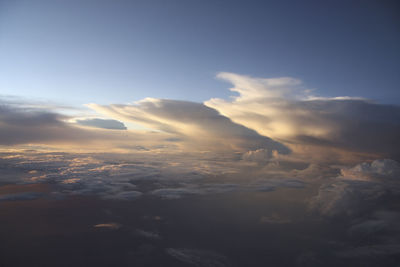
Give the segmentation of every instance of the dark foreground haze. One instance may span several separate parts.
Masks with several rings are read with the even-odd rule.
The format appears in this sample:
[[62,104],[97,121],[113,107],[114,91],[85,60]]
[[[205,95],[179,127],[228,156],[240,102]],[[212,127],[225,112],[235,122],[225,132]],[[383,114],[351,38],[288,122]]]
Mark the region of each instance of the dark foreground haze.
[[[45,197],[32,201],[15,201],[1,204],[1,259],[3,266],[219,266],[395,266],[400,259],[399,255],[362,255],[372,253],[374,238],[373,233],[351,233],[348,229],[357,222],[342,220],[330,222],[306,213],[304,199],[306,189],[286,189],[265,193],[233,193],[203,197],[191,197],[167,201],[149,197],[133,201],[102,200],[88,197],[70,197],[59,200],[50,199]],[[43,187],[30,187],[30,191],[43,191]],[[18,186],[9,190],[24,190]],[[351,249],[360,245],[363,249]]]
[[[335,168],[323,171],[317,168],[318,173],[325,173],[326,177],[300,180],[301,175],[313,176],[312,168],[292,163],[280,168],[299,168],[291,171],[292,178],[276,180],[279,168],[275,167],[269,178],[235,173],[210,176],[193,171],[171,177],[161,162],[126,161],[105,162],[100,155],[72,155],[64,153],[46,153],[26,152],[25,156],[6,153],[2,155],[1,165],[3,183],[0,187],[0,258],[1,266],[191,266],[210,267],[243,266],[396,266],[400,259],[399,233],[400,205],[397,180],[388,188],[378,181],[343,179]],[[370,164],[370,168],[378,166],[388,170],[381,169],[380,179],[388,179],[398,171],[398,162],[383,160]],[[356,167],[347,171],[362,175]]]

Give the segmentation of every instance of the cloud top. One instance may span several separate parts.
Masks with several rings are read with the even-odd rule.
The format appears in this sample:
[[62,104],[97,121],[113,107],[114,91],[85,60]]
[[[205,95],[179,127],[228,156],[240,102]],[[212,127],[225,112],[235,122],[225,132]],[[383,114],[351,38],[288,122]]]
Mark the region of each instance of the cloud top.
[[206,106],[214,108],[234,122],[245,126],[263,135],[288,143],[329,148],[339,148],[351,151],[378,153],[394,157],[398,157],[400,129],[400,107],[395,106],[375,104],[359,98],[344,97],[322,98],[311,95],[310,91],[303,88],[299,80],[291,78],[264,79],[230,73],[221,73],[217,76],[233,84],[231,90],[240,94],[228,100],[214,98],[204,102]]
[[224,148],[243,150],[249,150],[263,148],[268,149],[271,151],[275,150],[281,153],[288,153],[289,149],[283,145],[265,136],[261,136],[257,132],[239,124],[233,122],[228,118],[219,114],[217,111],[200,103],[185,101],[147,98],[132,105],[115,105],[103,106],[95,104],[89,104],[88,106],[101,114],[124,121],[140,124],[148,128],[153,129],[172,134],[180,139],[188,141],[193,147]]

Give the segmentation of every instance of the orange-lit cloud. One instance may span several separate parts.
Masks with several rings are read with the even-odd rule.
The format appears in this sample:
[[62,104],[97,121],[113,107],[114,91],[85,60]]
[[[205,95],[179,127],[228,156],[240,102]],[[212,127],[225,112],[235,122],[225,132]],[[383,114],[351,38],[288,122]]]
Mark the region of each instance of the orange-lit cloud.
[[219,114],[217,111],[202,104],[193,102],[161,99],[152,99],[148,98],[131,105],[113,105],[103,106],[95,104],[88,104],[89,107],[104,115],[126,122],[132,122],[140,124],[148,128],[171,134],[184,141],[189,149],[201,148],[206,149],[225,149],[244,151],[263,148],[268,150],[269,155],[274,151],[281,153],[288,153],[289,151],[285,146],[265,136],[261,136],[256,132],[241,125],[234,123],[228,118]]

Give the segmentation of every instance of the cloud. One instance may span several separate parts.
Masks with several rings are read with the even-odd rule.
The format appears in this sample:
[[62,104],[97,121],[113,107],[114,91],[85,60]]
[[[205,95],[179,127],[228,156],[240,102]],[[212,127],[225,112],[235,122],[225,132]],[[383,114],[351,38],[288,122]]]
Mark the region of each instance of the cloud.
[[272,214],[267,216],[263,216],[260,218],[260,222],[262,223],[275,224],[285,224],[293,222],[290,219],[281,217],[280,215],[276,213],[272,213]]
[[103,228],[112,230],[116,230],[120,228],[122,226],[118,223],[111,222],[113,223],[104,223],[93,225],[94,228]]
[[137,198],[143,195],[143,193],[136,191],[125,191],[116,194],[108,195],[103,198],[107,199],[122,200],[132,200]]
[[57,196],[80,195],[92,195],[103,199],[122,200],[134,200],[147,195],[168,199],[180,198],[192,195],[203,196],[214,194],[220,194],[240,192],[269,192],[281,188],[304,188],[307,184],[298,179],[288,179],[292,174],[285,172],[280,173],[268,172],[255,172],[233,154],[228,153],[228,157],[219,157],[212,153],[191,154],[187,153],[153,153],[141,152],[125,154],[114,153],[102,154],[53,153],[24,152],[19,154],[9,153],[0,154],[0,166],[5,166],[7,177],[12,177],[12,181],[8,179],[0,182],[7,183],[34,184],[39,183],[51,183]]
[[400,227],[399,223],[400,219],[400,213],[397,211],[381,210],[377,210],[379,211],[372,212],[372,214],[367,217],[360,220],[356,220],[349,228],[347,232],[350,240],[356,240],[354,241],[365,240],[373,240],[376,245],[380,244],[384,244],[399,243],[400,239]]
[[318,194],[314,197],[310,203],[310,208],[326,216],[338,216],[345,215],[352,216],[378,209],[383,205],[387,208],[387,204],[390,200],[397,201],[400,196],[400,189],[399,170],[400,164],[392,160],[376,160],[371,163],[362,163],[348,169],[342,169],[340,176],[322,185],[319,189]]
[[385,257],[393,255],[399,255],[400,253],[400,245],[398,244],[380,244],[378,245],[370,245],[357,247],[343,251],[337,253],[338,256],[344,258],[356,258],[365,260],[368,259],[372,259],[376,260],[377,257]]
[[190,264],[197,267],[219,267],[230,266],[230,264],[227,257],[223,255],[210,251],[194,249],[182,248],[168,248],[165,250],[167,254],[176,259],[187,264]]
[[[286,144],[300,144],[309,146],[324,147],[325,150],[341,148],[350,151],[377,153],[397,158],[399,154],[400,140],[400,107],[396,106],[375,104],[359,98],[342,97],[326,98],[320,98],[310,95],[309,91],[304,89],[298,79],[286,78],[263,79],[230,73],[220,73],[218,77],[233,84],[231,91],[238,92],[239,96],[233,96],[230,100],[214,99],[205,102],[206,106],[216,109],[223,115],[229,118],[234,122],[245,126],[256,131],[261,134],[273,138]],[[296,149],[295,145],[290,147]]]
[[262,162],[260,163],[266,162],[272,157],[273,151],[268,150],[264,149],[256,149],[258,150],[248,151],[242,155],[242,159],[246,161],[255,162]]
[[302,188],[306,185],[302,181],[296,180],[286,179],[278,180],[267,179],[263,180],[253,181],[246,183],[192,183],[180,184],[180,187],[168,188],[162,188],[154,190],[150,192],[153,195],[166,199],[176,199],[187,196],[194,195],[221,194],[225,193],[240,192],[268,192],[273,191],[280,187],[295,188]]
[[263,148],[270,150],[275,150],[281,153],[288,153],[290,150],[283,145],[268,138],[260,135],[256,132],[241,125],[234,123],[228,118],[219,114],[216,110],[199,103],[184,101],[148,98],[131,105],[115,105],[103,106],[95,104],[88,104],[89,107],[102,114],[122,121],[133,122],[149,128],[154,129],[175,135],[178,139],[187,141],[190,148],[199,147],[204,147],[218,149],[224,148],[240,150],[253,150]]
[[340,181],[322,185],[319,189],[317,196],[314,197],[310,203],[310,208],[323,215],[330,216],[353,216],[361,213],[370,210],[372,206],[381,200],[384,196],[386,194],[384,185],[378,183],[362,181]]
[[44,111],[32,110],[27,110],[15,108],[11,108],[6,106],[0,106],[0,128],[2,129],[0,132],[0,144],[5,145],[12,145],[24,143],[39,142],[66,141],[64,140],[84,139],[89,137],[81,134],[83,133],[79,129],[75,129],[62,122],[62,116],[57,114]]
[[157,233],[148,231],[147,231],[140,229],[136,229],[135,232],[137,235],[150,239],[155,240],[159,240],[163,238]]
[[32,192],[26,192],[22,193],[6,194],[0,195],[0,202],[3,201],[18,201],[33,200],[37,199],[43,196],[43,194],[42,193]]
[[70,143],[77,143],[90,142],[100,137],[99,132],[90,131],[76,127],[64,121],[66,117],[59,114],[40,109],[23,108],[17,107],[12,107],[2,104],[4,105],[0,105],[0,128],[2,129],[0,132],[0,145],[7,145],[30,144],[34,143],[39,144]]
[[379,159],[369,163],[365,162],[357,165],[352,168],[342,168],[341,172],[343,179],[358,180],[369,180],[392,179],[400,179],[400,164],[394,160],[388,159]]
[[164,140],[172,136],[160,133],[150,133],[142,131],[112,131],[104,128],[124,129],[124,125],[119,122],[112,120],[95,120],[83,121],[80,123],[101,127],[97,128],[82,127],[77,123],[67,123],[69,117],[40,108],[11,105],[4,101],[0,100],[0,145],[6,146],[27,145],[33,145],[40,146],[44,148],[55,148],[66,151],[69,150],[91,151],[95,150],[122,151],[150,149],[164,147],[172,151],[175,144]]
[[125,130],[127,129],[125,125],[121,122],[116,120],[102,119],[94,118],[92,119],[88,119],[76,120],[76,123],[83,126],[87,126],[91,127],[107,129],[121,130]]

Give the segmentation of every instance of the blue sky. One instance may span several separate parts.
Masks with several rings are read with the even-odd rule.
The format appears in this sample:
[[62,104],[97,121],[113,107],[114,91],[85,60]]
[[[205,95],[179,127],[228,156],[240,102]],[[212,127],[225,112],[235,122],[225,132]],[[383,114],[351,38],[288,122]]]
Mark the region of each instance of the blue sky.
[[21,96],[28,98],[52,100],[72,105],[79,105],[91,102],[102,104],[129,102],[149,97],[202,101],[215,97],[226,98],[231,94],[227,89],[231,85],[215,79],[216,73],[224,71],[266,78],[288,76],[303,80],[305,88],[316,89],[316,94],[322,96],[358,96],[370,98],[382,103],[400,104],[399,76],[400,62],[399,9],[395,2],[385,1],[197,1],[193,0],[179,1],[39,1],[0,1],[0,94]]

